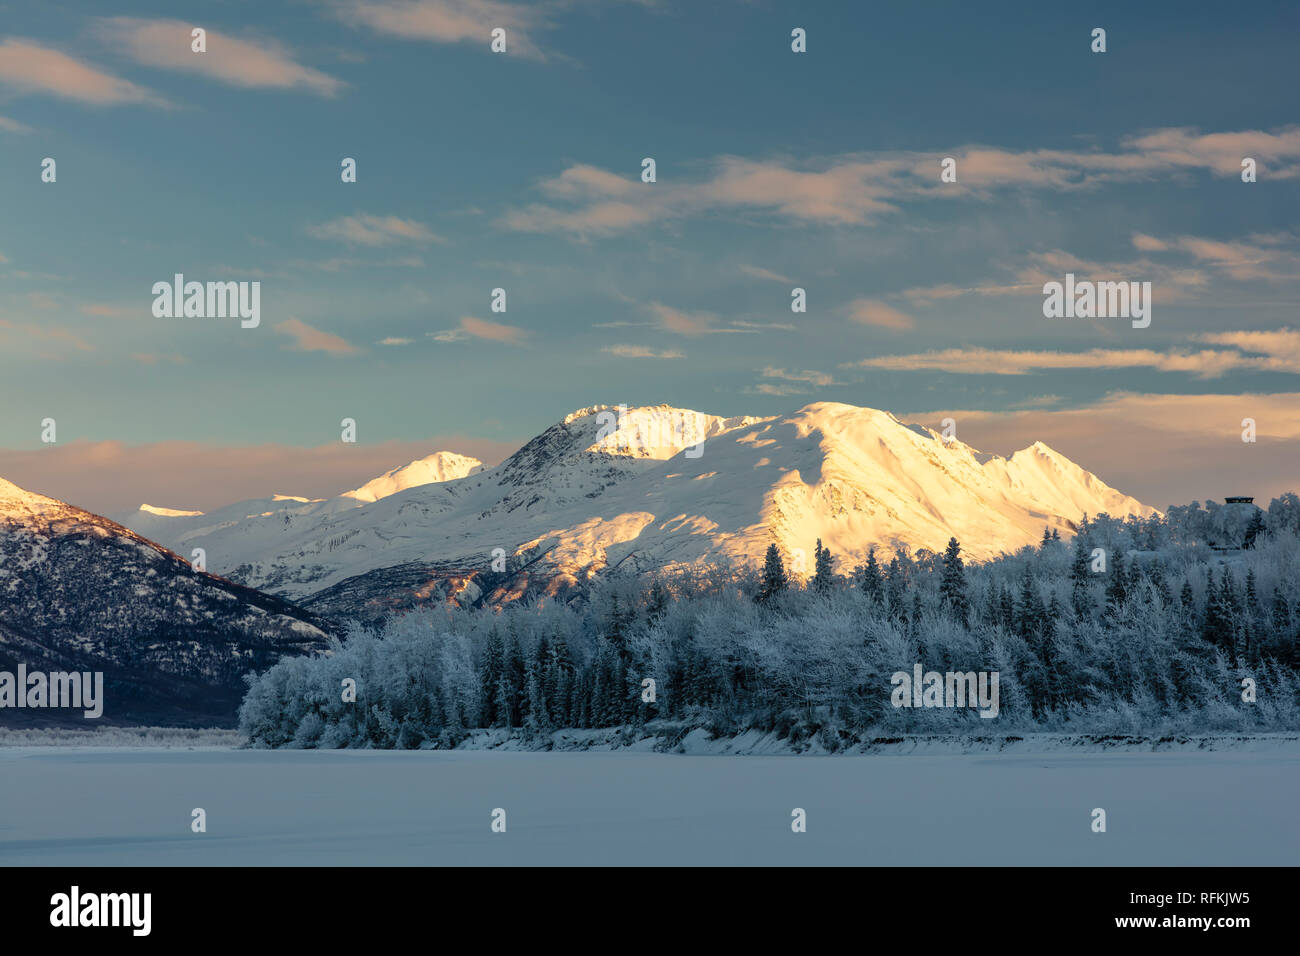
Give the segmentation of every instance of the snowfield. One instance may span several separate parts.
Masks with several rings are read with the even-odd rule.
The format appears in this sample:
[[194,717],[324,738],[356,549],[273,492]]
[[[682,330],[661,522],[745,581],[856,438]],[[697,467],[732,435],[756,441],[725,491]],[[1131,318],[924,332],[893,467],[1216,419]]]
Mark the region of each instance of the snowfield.
[[[0,748],[0,865],[714,865],[1293,865],[1300,856],[1300,829],[1294,825],[1294,798],[1300,790],[1300,747],[1294,741],[1250,752],[929,754],[849,756],[685,756],[632,751],[527,753],[459,751],[200,751],[110,748]],[[489,825],[494,807],[506,810],[507,832],[493,833]],[[1106,809],[1108,832],[1091,832],[1092,809]],[[191,833],[191,809],[207,813],[207,833]],[[792,809],[807,811],[807,833],[791,832]]]

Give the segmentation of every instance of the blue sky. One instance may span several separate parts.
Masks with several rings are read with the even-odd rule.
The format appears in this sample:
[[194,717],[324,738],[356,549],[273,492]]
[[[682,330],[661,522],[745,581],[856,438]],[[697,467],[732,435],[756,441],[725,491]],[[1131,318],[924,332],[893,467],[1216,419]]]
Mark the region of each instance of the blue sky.
[[[321,466],[317,495],[439,447],[497,456],[583,405],[668,403],[718,414],[777,414],[819,399],[880,407],[928,421],[953,412],[970,443],[1004,452],[1039,437],[1158,507],[1168,477],[1130,461],[1159,432],[1190,456],[1228,457],[1229,473],[1170,493],[1222,494],[1225,480],[1278,491],[1300,472],[1297,186],[1300,10],[1286,4],[889,4],[572,0],[524,5],[482,0],[0,5],[0,472],[35,489],[117,506],[148,473],[185,459],[179,450],[281,450],[247,470],[263,483],[298,450],[337,444],[340,418],[351,417],[374,457]],[[1081,277],[1153,282],[1153,323],[1044,319],[1041,284],[1070,270]],[[260,328],[220,319],[154,318],[150,287],[180,271],[187,279],[262,282]],[[116,488],[97,499],[83,481],[92,462],[111,463]],[[1242,450],[1236,423],[1247,413],[1260,420],[1261,449]],[[40,421],[57,419],[59,449],[41,446]],[[958,183],[939,183],[939,159],[956,157]],[[208,53],[189,52],[191,26],[208,30]],[[1128,444],[1095,435],[1137,420]],[[493,26],[507,28],[507,54],[488,50]],[[1258,183],[1241,182],[1240,157],[1258,160]],[[357,159],[358,183],[340,183],[341,158]],[[793,286],[807,289],[808,312],[790,313]],[[492,288],[507,289],[508,312],[489,311]],[[1092,28],[1107,29],[1107,52],[1090,52]],[[790,51],[792,28],[807,30],[807,53]],[[42,158],[57,160],[57,183],[40,181]],[[656,158],[657,183],[639,181],[645,156]]]

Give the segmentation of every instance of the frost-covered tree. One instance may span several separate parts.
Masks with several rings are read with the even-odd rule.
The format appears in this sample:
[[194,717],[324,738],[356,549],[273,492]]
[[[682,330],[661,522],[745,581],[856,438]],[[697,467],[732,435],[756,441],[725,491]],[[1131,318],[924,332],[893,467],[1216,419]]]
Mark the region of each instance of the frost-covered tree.
[[789,583],[780,552],[775,543],[771,543],[766,552],[764,566],[759,590],[756,598],[760,604],[768,604],[787,589]]
[[955,537],[951,536],[943,557],[943,568],[939,586],[941,598],[944,604],[960,621],[964,622],[969,614],[969,601],[967,596],[964,564],[960,556],[961,550],[960,545]]
[[815,548],[815,572],[812,584],[815,592],[822,595],[828,594],[833,586],[834,582],[833,567],[833,559],[830,551],[822,546],[821,538],[817,538]]

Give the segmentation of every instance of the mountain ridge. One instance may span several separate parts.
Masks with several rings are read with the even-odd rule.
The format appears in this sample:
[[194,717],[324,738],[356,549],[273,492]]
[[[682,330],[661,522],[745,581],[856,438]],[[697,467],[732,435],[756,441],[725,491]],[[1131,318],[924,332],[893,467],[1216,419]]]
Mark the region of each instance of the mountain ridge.
[[[244,673],[269,666],[285,654],[319,653],[329,642],[325,621],[284,599],[196,569],[173,551],[111,520],[0,479],[0,669],[99,671],[105,678],[104,722],[157,720],[231,724],[242,693]],[[80,716],[52,710],[6,710],[0,711],[2,722],[79,722]]]
[[[844,572],[872,546],[940,550],[955,535],[973,560],[983,560],[1037,541],[1045,526],[1070,531],[1083,513],[1154,515],[1155,510],[1120,492],[1041,441],[1006,456],[988,454],[881,410],[821,401],[786,415],[721,417],[671,406],[590,406],[563,416],[498,465],[453,478],[406,487],[372,502],[336,499],[261,513],[199,527],[205,519],[165,519],[164,541],[179,551],[204,546],[212,566],[245,583],[302,603],[327,602],[331,614],[372,613],[447,600],[472,602],[535,593],[562,596],[596,574],[616,568],[641,572],[718,561],[753,565],[772,541],[785,553],[795,576],[811,575],[810,547],[818,537],[835,553]],[[386,586],[384,570],[402,586]]]

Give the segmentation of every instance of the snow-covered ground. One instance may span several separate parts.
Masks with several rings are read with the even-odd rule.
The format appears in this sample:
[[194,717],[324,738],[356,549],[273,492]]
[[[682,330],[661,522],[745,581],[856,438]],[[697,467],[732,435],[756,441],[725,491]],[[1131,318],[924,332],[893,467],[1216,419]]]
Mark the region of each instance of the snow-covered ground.
[[[561,753],[336,751],[204,751],[111,748],[0,748],[0,865],[306,865],[679,864],[1006,865],[1293,865],[1300,856],[1300,828],[1294,824],[1294,799],[1300,788],[1300,747],[1253,751],[809,756],[687,756],[630,751]],[[1107,813],[1107,833],[1091,832],[1092,811],[1099,806]],[[191,810],[206,810],[207,833],[191,833]],[[807,811],[807,833],[791,832],[793,808]],[[506,833],[490,831],[493,808],[506,810]]]

